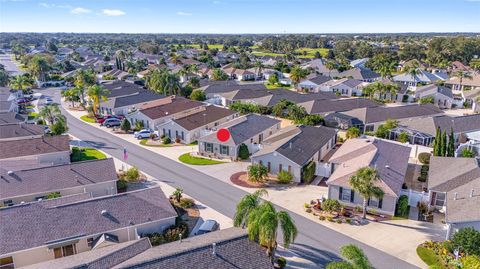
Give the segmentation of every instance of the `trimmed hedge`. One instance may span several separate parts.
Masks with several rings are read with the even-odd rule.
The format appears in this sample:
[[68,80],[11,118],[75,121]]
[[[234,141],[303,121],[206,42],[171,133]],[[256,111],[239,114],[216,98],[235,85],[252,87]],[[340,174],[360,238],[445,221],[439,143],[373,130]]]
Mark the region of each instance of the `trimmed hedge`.
[[304,166],[302,170],[303,171],[302,175],[302,179],[305,184],[309,184],[314,178],[315,177],[316,165],[314,161],[311,161],[311,162]]

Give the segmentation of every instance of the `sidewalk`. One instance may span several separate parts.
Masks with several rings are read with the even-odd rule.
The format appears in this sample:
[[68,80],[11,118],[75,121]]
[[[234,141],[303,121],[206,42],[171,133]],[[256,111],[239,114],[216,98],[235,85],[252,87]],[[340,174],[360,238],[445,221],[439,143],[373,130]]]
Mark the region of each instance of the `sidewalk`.
[[[311,214],[305,212],[303,205],[311,200],[327,197],[327,188],[325,187],[310,185],[269,188],[266,199],[277,205],[285,208],[343,234],[422,268],[425,268],[425,265],[416,254],[416,247],[425,241],[430,240],[443,240],[445,232],[442,226],[421,222],[409,220],[400,220],[388,221],[380,223],[372,222],[363,226],[356,226],[345,224],[338,224],[320,220]],[[237,172],[246,171],[249,164],[248,162],[233,162],[224,164],[200,166],[190,165],[185,165],[201,172],[212,176],[218,179],[250,193],[252,193],[258,189],[246,188],[235,185],[230,182],[230,176]],[[97,128],[102,129],[123,139],[136,144],[149,150],[178,162],[178,157],[187,152],[191,152],[195,151],[197,146],[159,147],[151,147],[140,145],[138,140],[131,135],[125,134],[115,134],[107,129],[96,124],[89,124]],[[68,110],[75,117],[80,118],[85,112],[72,111]]]

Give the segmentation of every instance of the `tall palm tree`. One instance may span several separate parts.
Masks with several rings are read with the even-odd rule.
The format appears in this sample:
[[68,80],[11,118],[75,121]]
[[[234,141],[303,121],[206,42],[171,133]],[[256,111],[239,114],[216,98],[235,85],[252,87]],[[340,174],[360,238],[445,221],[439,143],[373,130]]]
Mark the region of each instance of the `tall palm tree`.
[[43,81],[45,80],[45,76],[47,71],[50,70],[50,66],[46,59],[43,56],[39,55],[35,55],[30,61],[28,65],[28,68],[31,74],[38,79],[38,80]]
[[458,71],[456,72],[455,72],[454,76],[458,77],[459,78],[460,88],[463,92],[463,88],[464,88],[462,84],[463,83],[463,79],[472,79],[472,75],[471,75],[467,72],[462,71]]
[[291,70],[290,74],[290,78],[294,84],[295,86],[303,79],[307,76],[307,71],[298,66],[294,66]]
[[72,103],[72,107],[75,107],[75,102],[81,101],[80,100],[79,94],[80,92],[79,88],[75,87],[61,92],[62,97],[64,97],[66,101],[68,101]]
[[291,243],[293,243],[298,233],[297,229],[291,216],[285,211],[277,211],[271,202],[265,201],[253,209],[248,216],[247,230],[250,240],[255,240],[261,245],[267,247],[267,255],[271,257],[272,263],[277,246],[277,237],[279,228],[280,228],[283,236],[283,244],[285,248],[288,248]]
[[32,85],[32,84],[28,78],[22,75],[18,75],[16,76],[11,78],[9,84],[9,86],[13,89],[25,91],[27,87],[33,86]]
[[260,189],[251,194],[244,196],[237,205],[236,212],[234,216],[233,221],[235,227],[245,226],[248,220],[250,213],[257,207],[258,207],[261,201],[261,197],[268,195],[268,191],[264,189]]
[[87,87],[95,85],[95,73],[91,70],[78,69],[75,73],[75,77],[74,84],[78,89],[80,97],[80,101],[83,107],[85,100],[85,92],[87,88]]
[[110,91],[105,88],[104,86],[100,85],[94,85],[89,87],[88,88],[87,93],[88,97],[92,100],[92,106],[94,115],[97,115],[97,111],[100,101],[106,101],[107,97],[110,92]]
[[358,193],[363,197],[363,219],[367,218],[366,217],[367,204],[369,199],[374,197],[380,199],[384,197],[384,191],[379,187],[377,185],[381,180],[378,175],[378,172],[374,169],[370,167],[363,167],[358,170],[354,175],[349,178],[349,183],[353,190]]
[[382,61],[378,67],[378,71],[382,78],[391,78],[393,72],[395,72],[396,68],[396,63],[392,61]]
[[326,269],[371,269],[372,266],[366,255],[364,253],[362,249],[355,245],[350,244],[341,247],[340,252],[345,261],[336,262],[332,262],[327,265]]
[[331,77],[331,71],[335,69],[336,67],[336,66],[335,62],[331,61],[327,61],[325,65],[325,66],[329,71],[329,77]]
[[56,123],[63,115],[62,115],[59,107],[58,104],[50,104],[52,105],[47,105],[41,108],[39,112],[39,116],[49,124],[51,125]]
[[418,61],[414,60],[412,60],[410,64],[405,67],[405,73],[406,73],[412,76],[414,83],[415,88],[417,85],[417,75],[420,74],[419,65]]

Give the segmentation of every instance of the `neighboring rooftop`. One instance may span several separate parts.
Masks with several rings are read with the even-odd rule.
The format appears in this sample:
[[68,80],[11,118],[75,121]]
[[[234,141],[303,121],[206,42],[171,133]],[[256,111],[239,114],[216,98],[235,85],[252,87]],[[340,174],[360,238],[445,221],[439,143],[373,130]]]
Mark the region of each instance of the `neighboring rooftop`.
[[106,102],[108,103],[112,101],[114,102],[113,107],[115,108],[133,105],[137,105],[141,106],[142,103],[144,103],[155,100],[159,99],[164,98],[164,96],[150,91],[139,91],[137,93],[125,96],[121,96],[108,101]]
[[399,121],[399,126],[401,126],[433,136],[435,136],[437,128],[439,128],[443,131],[451,132],[449,131],[453,128],[454,133],[462,133],[475,131],[480,130],[480,114],[475,114],[463,116],[453,117],[446,115],[437,116],[422,118],[405,119]]
[[17,139],[27,137],[36,137],[41,136],[45,134],[45,126],[43,125],[28,124],[18,123],[12,123],[8,124],[0,124],[0,140],[5,139]]
[[[4,208],[0,208],[0,255],[31,248],[48,245],[52,242],[68,238],[73,239],[106,232],[138,224],[169,218],[174,218],[178,215],[160,188],[156,187],[114,195],[54,206],[49,205],[50,200],[19,205]],[[101,214],[104,209],[107,213]]]
[[323,100],[314,100],[298,104],[301,106],[303,106],[308,114],[319,114],[323,115],[328,114],[334,112],[340,112],[347,111],[360,108],[372,107],[376,107],[380,106],[375,102],[364,98],[351,98],[347,99],[343,99]]
[[359,67],[355,67],[353,68],[345,71],[338,74],[339,77],[354,78],[352,79],[359,80],[363,80],[361,81],[368,80],[374,80],[380,78],[380,75],[370,69],[366,68]]
[[109,158],[110,159],[95,160],[72,163],[32,169],[24,169],[17,171],[6,171],[0,167],[0,199],[11,198],[17,196],[21,196],[30,194],[52,192],[64,189],[110,181],[117,180],[117,176],[114,164],[113,159]]
[[180,118],[172,120],[188,131],[193,130],[202,126],[206,125],[237,113],[235,111],[212,105],[205,107],[205,110]]
[[0,113],[0,125],[6,124],[17,123],[25,122],[25,118],[15,112],[2,112],[4,113]]
[[191,109],[203,107],[204,105],[202,102],[191,100],[183,97],[175,96],[169,96],[145,104],[139,107],[141,112],[147,116],[152,119],[157,119]]
[[32,138],[24,139],[20,142],[17,140],[12,140],[0,141],[0,159],[4,159],[11,158],[34,155],[51,153],[65,151],[70,151],[69,139],[69,135],[59,135],[57,136],[45,136],[38,138]]
[[453,98],[452,90],[449,88],[442,86],[440,86],[433,84],[429,85],[423,86],[422,87],[418,87],[415,91],[415,95],[419,97],[420,98],[427,96],[433,95],[437,93],[438,93],[450,98]]
[[139,85],[121,80],[114,80],[116,81],[111,81],[103,83],[102,84],[105,88],[109,90],[110,92],[107,97],[110,98],[129,95],[137,93],[141,91],[148,91]]
[[[245,230],[238,228],[229,228],[197,236],[183,239],[182,242],[174,242],[158,246],[150,249],[114,267],[115,268],[153,268],[157,269],[188,268],[204,269],[211,268],[234,269],[272,269],[274,268],[269,258],[264,250],[255,242],[249,240]],[[213,253],[213,245],[215,242],[215,253]]]

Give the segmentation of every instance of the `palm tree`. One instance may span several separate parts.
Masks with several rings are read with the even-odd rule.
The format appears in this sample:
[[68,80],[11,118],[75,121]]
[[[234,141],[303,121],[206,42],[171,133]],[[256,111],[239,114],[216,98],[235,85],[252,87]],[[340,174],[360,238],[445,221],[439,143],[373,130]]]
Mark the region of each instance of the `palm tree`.
[[341,256],[346,260],[344,261],[336,262],[332,262],[327,265],[326,269],[371,269],[372,266],[367,257],[364,253],[362,249],[355,245],[350,244],[341,247],[340,250]]
[[414,60],[413,59],[409,65],[405,67],[405,73],[406,73],[412,76],[414,83],[415,88],[417,84],[417,75],[420,74],[419,65],[418,61]]
[[359,193],[364,199],[363,204],[363,219],[367,218],[366,217],[366,213],[368,200],[373,197],[380,199],[384,196],[384,191],[380,187],[376,186],[381,180],[378,175],[378,172],[374,169],[370,167],[362,167],[349,179],[349,183],[353,190]]
[[325,65],[325,66],[329,71],[329,77],[331,77],[331,71],[335,69],[336,67],[336,66],[335,62],[331,61],[327,61]]
[[12,89],[20,90],[25,91],[27,87],[33,86],[32,85],[32,84],[28,78],[22,75],[18,75],[16,76],[11,78],[9,84]]
[[45,79],[45,75],[48,70],[50,70],[50,66],[46,59],[43,56],[39,55],[35,55],[30,61],[28,65],[28,68],[31,74],[39,80],[42,81],[46,80]]
[[80,100],[79,94],[80,92],[79,88],[75,87],[70,89],[64,91],[63,90],[61,94],[65,99],[67,101],[72,102],[72,107],[75,107],[75,102],[81,101]]
[[463,79],[472,79],[472,77],[469,73],[462,71],[459,71],[455,72],[454,76],[458,77],[459,78],[460,88],[463,92],[463,88],[464,88],[462,84],[463,83]]
[[256,60],[254,66],[256,67],[257,75],[256,73],[257,77],[257,78],[261,77],[262,71],[264,67],[263,63],[259,60]]
[[389,78],[391,77],[393,72],[395,72],[396,68],[396,63],[392,61],[382,61],[379,65],[377,70],[375,71],[378,71],[382,78]]
[[75,77],[74,84],[78,89],[81,101],[82,106],[84,105],[85,99],[85,91],[88,86],[91,86],[95,84],[95,75],[93,71],[94,70],[90,70],[78,69],[75,73]]
[[172,54],[171,57],[170,61],[174,64],[176,65],[180,63],[180,59],[179,55],[175,54]]
[[307,72],[305,70],[298,66],[294,66],[291,70],[290,75],[290,79],[291,79],[295,86],[303,79],[307,76]]
[[233,221],[235,227],[245,226],[248,221],[248,218],[250,214],[260,203],[260,197],[268,195],[268,191],[264,189],[260,189],[251,194],[249,194],[243,197],[237,205],[236,210],[236,212],[234,216]]
[[106,101],[107,97],[110,92],[110,91],[105,88],[104,86],[100,85],[93,85],[88,88],[87,93],[88,97],[92,100],[92,107],[94,115],[97,115],[97,111],[100,101]]
[[285,211],[277,211],[271,202],[267,201],[266,200],[252,210],[248,216],[247,229],[249,239],[257,241],[261,245],[267,248],[267,255],[271,257],[272,263],[277,246],[277,240],[278,230],[280,227],[283,237],[283,244],[285,248],[288,248],[291,243],[293,243],[298,233],[297,229],[291,216]]
[[47,105],[41,108],[39,112],[39,116],[47,123],[51,125],[56,123],[63,115],[62,115],[59,107],[58,104],[50,104],[52,105]]
[[212,79],[215,80],[226,80],[228,79],[228,75],[222,70],[217,68],[213,70],[212,75]]
[[197,65],[193,64],[189,66],[188,70],[192,73],[197,74],[199,71],[199,69]]

